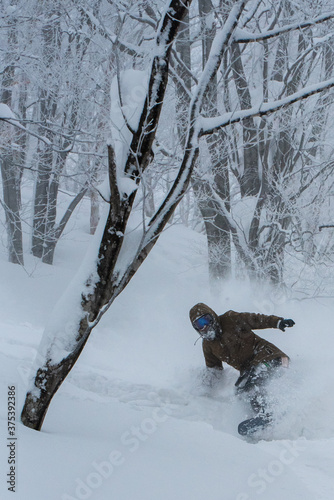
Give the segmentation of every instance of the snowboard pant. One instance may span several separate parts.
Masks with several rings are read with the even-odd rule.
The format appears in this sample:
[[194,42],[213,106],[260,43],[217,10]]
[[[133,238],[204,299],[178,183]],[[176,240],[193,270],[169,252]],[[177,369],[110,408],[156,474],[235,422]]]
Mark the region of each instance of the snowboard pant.
[[253,410],[258,414],[260,413],[269,416],[270,412],[268,405],[269,400],[266,388],[267,384],[272,378],[281,374],[282,367],[288,367],[288,358],[282,358],[280,357],[272,360],[260,363],[241,373],[241,374],[236,383],[237,390],[237,394],[245,394],[249,400]]

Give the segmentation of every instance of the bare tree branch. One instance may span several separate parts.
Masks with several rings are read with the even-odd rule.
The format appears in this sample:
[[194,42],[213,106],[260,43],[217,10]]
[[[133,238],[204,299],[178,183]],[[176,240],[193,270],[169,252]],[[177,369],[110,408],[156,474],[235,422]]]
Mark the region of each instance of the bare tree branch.
[[73,199],[67,209],[64,215],[55,229],[55,233],[54,237],[56,241],[59,239],[63,232],[65,228],[67,223],[76,207],[80,202],[86,193],[88,189],[87,185],[83,187],[83,188]]

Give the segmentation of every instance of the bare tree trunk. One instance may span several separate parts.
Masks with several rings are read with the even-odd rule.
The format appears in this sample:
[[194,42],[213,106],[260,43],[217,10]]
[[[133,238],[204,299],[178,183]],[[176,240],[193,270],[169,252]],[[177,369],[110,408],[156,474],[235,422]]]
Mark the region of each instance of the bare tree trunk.
[[[1,156],[1,172],[3,187],[3,206],[5,211],[9,262],[24,265],[23,252],[22,227],[20,214],[21,206],[21,183],[23,168],[23,164],[25,156],[24,151],[24,139],[22,139],[22,133],[19,129],[14,130],[9,126],[3,125],[3,137],[7,137]],[[12,91],[14,83],[15,69],[15,65],[8,54],[8,60],[5,68],[3,72],[2,81],[1,101],[12,109]],[[14,18],[9,29],[8,41],[9,47],[14,53],[17,44],[16,25],[16,19]],[[22,101],[22,95],[18,101]]]
[[[241,196],[254,196],[258,194],[261,184],[258,160],[258,141],[257,130],[253,117],[242,121],[243,139],[243,173],[240,179],[240,184]],[[231,54],[232,61],[231,61],[234,79],[239,99],[240,109],[248,109],[252,106],[249,85],[246,78],[241,57],[241,52],[239,44],[233,44]]]
[[[54,174],[55,162],[53,147],[54,137],[50,128],[55,119],[58,101],[57,96],[59,90],[56,85],[52,92],[48,87],[48,80],[41,82],[41,86],[39,90],[40,114],[40,120],[43,125],[41,128],[41,135],[47,136],[50,146],[40,141],[39,145],[38,168],[35,190],[33,223],[32,244],[32,251],[33,255],[42,259],[44,255],[49,222],[49,214],[56,210],[56,206],[53,206],[56,202],[53,178]],[[60,17],[58,14],[58,2],[55,2],[54,6],[47,4],[48,8],[45,13],[46,17],[44,25],[42,28],[43,60],[45,66],[50,72],[55,65],[60,49],[61,40]],[[53,187],[53,192],[51,192],[51,184]],[[47,127],[46,132],[43,126]]]
[[[194,177],[193,186],[197,196],[199,206],[205,225],[208,244],[209,266],[209,275],[212,283],[229,278],[231,271],[231,252],[230,229],[227,219],[213,198],[212,188],[229,212],[230,186],[227,159],[225,150],[226,138],[225,131],[220,131],[211,135],[206,139],[210,155],[213,178],[213,186],[202,179]],[[214,10],[211,0],[199,0],[199,10],[202,27],[202,67],[204,68],[209,56],[216,30],[213,14]],[[218,107],[217,76],[215,75],[210,84],[203,106],[203,116],[216,116]]]
[[[231,254],[230,231],[226,218],[213,199],[212,189],[214,185],[215,192],[223,201],[229,210],[229,184],[228,167],[223,155],[225,133],[221,131],[207,138],[207,142],[211,160],[211,169],[213,177],[213,184],[202,178],[200,174],[195,174],[192,180],[192,186],[199,209],[205,225],[208,246],[209,274],[212,283],[218,280],[225,279],[231,274]],[[203,68],[207,62],[215,33],[215,28],[212,17],[212,25],[208,20],[208,16],[213,16],[213,8],[211,0],[199,0],[199,9],[202,22],[202,64]],[[178,104],[179,117],[178,124],[181,143],[185,141],[185,128],[183,124],[190,104],[191,78],[183,68],[178,67],[179,74],[183,81],[184,86],[176,82],[176,86],[178,94]],[[187,18],[179,34],[176,47],[186,68],[191,69],[189,21]],[[207,94],[203,104],[204,116],[213,116],[217,114],[217,80],[215,76],[209,85]]]
[[21,206],[20,201],[20,184],[18,177],[17,167],[13,161],[15,157],[14,152],[8,149],[6,152],[2,154],[1,165],[1,171],[3,187],[3,206],[5,211],[9,260],[12,263],[23,265],[24,263],[23,252],[22,229],[20,213]]
[[53,169],[53,152],[52,147],[44,144],[41,144],[40,148],[37,177],[35,186],[34,205],[33,223],[32,244],[32,253],[35,257],[42,258],[44,254],[44,250],[45,238],[47,231],[48,208],[50,201],[50,192],[49,188]]
[[[197,181],[195,176],[195,180],[192,183],[198,206],[204,221],[207,238],[209,263],[209,274],[212,284],[229,277],[231,272],[231,253],[230,228],[226,218],[222,212],[219,205],[213,200],[212,186],[208,183],[204,181]],[[229,193],[226,189],[229,185],[227,169],[223,169],[219,168],[214,180],[214,188],[222,203],[226,205],[227,211],[229,208]]]

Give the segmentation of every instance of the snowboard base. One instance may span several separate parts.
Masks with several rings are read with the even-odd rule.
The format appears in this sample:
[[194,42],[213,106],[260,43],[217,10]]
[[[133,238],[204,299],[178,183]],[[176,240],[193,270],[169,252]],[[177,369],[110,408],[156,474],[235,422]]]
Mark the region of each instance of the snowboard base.
[[258,416],[246,420],[242,422],[238,425],[238,433],[243,436],[248,436],[253,434],[258,431],[262,430],[269,426],[273,420],[269,417],[265,416]]

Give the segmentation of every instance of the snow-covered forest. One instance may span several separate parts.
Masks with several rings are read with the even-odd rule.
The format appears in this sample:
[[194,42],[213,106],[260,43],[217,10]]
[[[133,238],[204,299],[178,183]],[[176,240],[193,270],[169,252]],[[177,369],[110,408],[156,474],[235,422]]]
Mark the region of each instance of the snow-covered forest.
[[[334,291],[334,2],[330,0],[151,0],[0,0],[0,211],[1,322],[0,353],[2,364],[0,411],[1,440],[1,497],[12,494],[10,479],[20,500],[127,499],[238,499],[276,498],[329,500],[333,493],[334,434],[331,390],[334,374],[331,356]],[[296,324],[292,332],[263,331],[259,334],[291,355],[291,367],[282,382],[271,388],[280,405],[280,421],[255,443],[239,437],[236,428],[248,411],[233,391],[238,372],[227,364],[215,385],[207,388],[203,353],[189,321],[188,311],[197,301],[209,304],[220,314],[231,309],[293,318]],[[13,408],[9,398],[15,398],[15,426],[9,420]],[[10,452],[15,459],[11,470]]]

